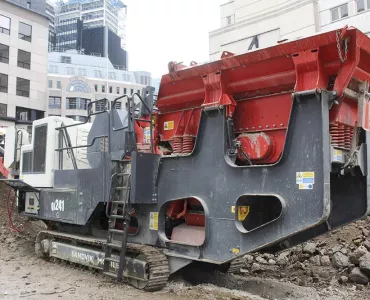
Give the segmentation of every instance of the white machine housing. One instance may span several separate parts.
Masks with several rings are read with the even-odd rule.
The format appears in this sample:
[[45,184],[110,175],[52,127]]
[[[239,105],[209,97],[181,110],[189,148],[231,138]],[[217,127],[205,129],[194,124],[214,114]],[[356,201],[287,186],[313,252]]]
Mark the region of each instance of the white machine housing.
[[[68,133],[72,147],[79,146],[87,144],[87,137],[91,127],[91,123],[83,124],[72,119],[53,116],[34,121],[32,129],[32,140],[30,145],[22,146],[21,150],[20,173],[20,179],[32,186],[38,188],[52,188],[54,181],[54,170],[58,169],[59,152],[55,150],[59,148],[59,130],[55,130],[63,125],[66,126],[78,123],[80,125],[67,128]],[[77,162],[78,168],[88,168],[90,166],[86,157],[86,148],[72,149]],[[63,155],[63,169],[72,169],[73,165],[70,157],[66,151],[63,151],[61,155]],[[62,147],[67,147],[64,141]]]

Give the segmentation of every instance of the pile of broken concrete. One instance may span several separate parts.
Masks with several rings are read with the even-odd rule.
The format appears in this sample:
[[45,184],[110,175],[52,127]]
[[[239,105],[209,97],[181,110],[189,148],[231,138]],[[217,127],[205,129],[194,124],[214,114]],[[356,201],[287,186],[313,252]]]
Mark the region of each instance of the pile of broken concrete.
[[331,284],[354,284],[360,289],[369,284],[370,278],[370,217],[369,219],[360,221],[353,225],[353,236],[348,241],[348,233],[346,238],[341,238],[341,229],[335,232],[335,239],[333,243],[333,233],[331,239],[323,237],[289,249],[276,254],[266,253],[253,253],[245,256],[245,262],[241,272],[247,275],[271,277],[294,282],[300,285]]

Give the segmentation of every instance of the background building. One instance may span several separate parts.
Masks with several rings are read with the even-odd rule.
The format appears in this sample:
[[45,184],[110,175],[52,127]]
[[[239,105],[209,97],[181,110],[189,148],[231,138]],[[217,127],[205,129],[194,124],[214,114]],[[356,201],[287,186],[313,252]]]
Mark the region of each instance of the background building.
[[[125,94],[142,93],[142,89],[152,84],[151,74],[147,72],[130,72],[114,68],[113,64],[107,58],[75,53],[77,51],[69,51],[62,53],[56,52],[49,53],[48,97],[49,101],[47,115],[67,116],[79,121],[85,121],[87,114],[87,105],[92,101],[98,100],[106,98],[111,102],[116,98]],[[117,109],[124,106],[126,102],[120,101],[117,105]],[[93,109],[98,111],[103,108],[98,103]]]
[[279,41],[286,40],[293,40],[314,34],[320,31],[332,30],[346,25],[355,26],[367,34],[370,32],[370,23],[365,21],[370,18],[370,0],[289,0],[285,1],[273,0],[261,0],[257,1],[243,0],[235,0],[221,5],[221,28],[214,31],[210,32],[210,56],[211,60],[219,59],[223,51],[227,50],[234,53],[243,53],[258,48],[262,48],[274,45]]
[[[47,18],[42,14],[33,9],[37,7],[32,4],[37,2],[30,2],[29,8],[18,3],[1,1],[0,10],[0,126],[4,127],[22,123],[30,123],[34,120],[43,117],[47,107],[46,96],[47,98],[47,64],[48,32],[49,22]],[[42,1],[38,2],[41,6]]]
[[61,1],[57,2],[55,9],[55,32],[54,51],[64,51],[72,49],[80,51],[90,55],[91,54],[108,57],[114,65],[118,65],[127,70],[127,52],[125,51],[126,43],[126,29],[127,7],[121,0],[69,0],[65,2]]
[[30,10],[38,13],[44,15],[46,10],[46,0],[7,0],[5,1],[11,2],[19,6],[22,6]]

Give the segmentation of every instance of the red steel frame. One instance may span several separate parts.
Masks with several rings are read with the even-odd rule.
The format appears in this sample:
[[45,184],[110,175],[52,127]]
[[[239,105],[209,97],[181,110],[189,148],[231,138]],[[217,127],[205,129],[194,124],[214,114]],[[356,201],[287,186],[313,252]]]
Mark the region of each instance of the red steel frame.
[[[196,137],[200,120],[201,111],[205,108],[224,106],[227,118],[234,118],[236,135],[262,132],[270,138],[273,151],[269,158],[259,163],[275,163],[279,158],[283,150],[292,104],[292,93],[318,89],[335,90],[338,94],[337,100],[330,110],[330,124],[337,128],[344,125],[348,129],[357,126],[369,130],[369,105],[367,101],[360,103],[348,98],[345,92],[351,82],[370,82],[370,39],[357,29],[344,27],[341,31],[333,31],[239,55],[224,52],[220,60],[197,66],[194,62],[190,68],[171,62],[169,66],[170,73],[162,77],[157,103],[158,113],[155,118],[154,142],[155,146],[160,142],[169,142],[172,147],[175,139],[189,134]],[[337,39],[338,37],[342,56],[345,56],[345,42],[348,47],[347,59],[340,59]],[[165,122],[173,122],[173,129],[165,130]],[[156,153],[162,153],[157,146]]]

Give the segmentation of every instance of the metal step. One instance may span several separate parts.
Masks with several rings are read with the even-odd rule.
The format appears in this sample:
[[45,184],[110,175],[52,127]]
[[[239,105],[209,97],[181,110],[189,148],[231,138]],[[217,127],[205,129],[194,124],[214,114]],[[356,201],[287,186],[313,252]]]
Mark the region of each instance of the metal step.
[[125,232],[123,230],[115,229],[109,229],[109,232],[116,234],[122,234]]
[[119,219],[123,220],[124,218],[124,216],[118,215],[111,215],[110,218],[113,219]]
[[128,176],[132,173],[122,172],[124,173],[117,173],[116,177],[117,176]]
[[123,247],[119,244],[113,243],[107,243],[106,246],[110,248],[116,249],[120,249]]
[[102,272],[102,274],[103,274],[110,277],[115,278],[117,278],[117,274],[115,273],[110,272],[106,271],[108,272]]
[[128,190],[128,188],[126,187],[116,187],[115,190]]
[[117,263],[119,264],[119,260],[112,258],[108,257],[103,260],[107,261]]
[[124,204],[127,202],[123,201],[112,201],[113,204]]
[[131,159],[113,159],[110,161],[115,162],[123,162],[121,163],[131,162]]

